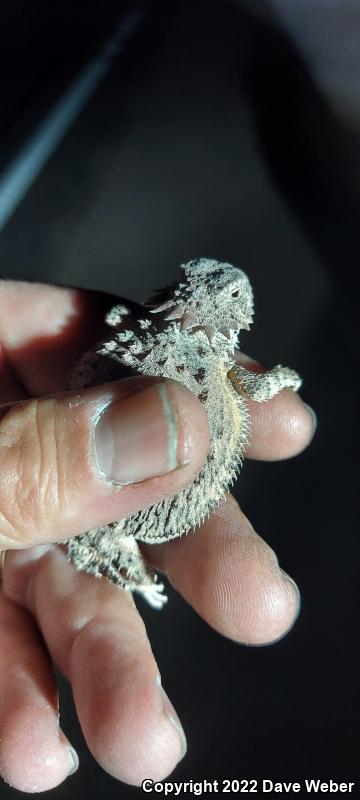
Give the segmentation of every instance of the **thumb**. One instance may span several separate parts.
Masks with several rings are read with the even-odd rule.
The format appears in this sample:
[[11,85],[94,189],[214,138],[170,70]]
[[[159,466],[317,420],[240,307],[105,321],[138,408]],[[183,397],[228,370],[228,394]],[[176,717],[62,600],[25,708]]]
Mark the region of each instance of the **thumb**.
[[174,381],[139,377],[124,380],[78,392],[68,392],[0,407],[0,549],[20,548],[63,540],[120,518],[175,494],[192,481],[206,458],[209,440],[207,417],[198,399],[182,385]]

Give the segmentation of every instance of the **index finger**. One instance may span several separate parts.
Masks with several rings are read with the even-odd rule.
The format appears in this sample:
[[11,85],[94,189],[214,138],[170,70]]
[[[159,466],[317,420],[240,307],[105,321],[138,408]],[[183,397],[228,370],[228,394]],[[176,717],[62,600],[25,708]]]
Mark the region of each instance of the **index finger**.
[[20,281],[0,281],[0,342],[5,351],[14,371],[30,396],[39,396],[59,391],[64,388],[71,367],[91,344],[101,337],[105,312],[115,303],[115,297],[103,293],[37,283],[32,284]]

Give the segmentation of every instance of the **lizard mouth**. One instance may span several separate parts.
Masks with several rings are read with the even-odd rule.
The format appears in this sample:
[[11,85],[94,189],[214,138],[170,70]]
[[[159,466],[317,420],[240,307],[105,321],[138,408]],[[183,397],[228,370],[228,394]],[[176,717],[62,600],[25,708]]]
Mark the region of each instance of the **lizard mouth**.
[[234,336],[237,332],[234,328],[227,327],[223,327],[219,329],[219,331],[223,336],[229,340],[232,340]]
[[253,322],[253,312],[251,312],[251,313],[243,318],[240,323],[240,330],[244,330],[249,331],[251,326]]
[[230,340],[233,340],[234,336],[238,336],[239,332],[243,330],[249,331],[253,319],[245,318],[240,321],[231,320],[229,325],[221,327],[219,331],[224,337]]

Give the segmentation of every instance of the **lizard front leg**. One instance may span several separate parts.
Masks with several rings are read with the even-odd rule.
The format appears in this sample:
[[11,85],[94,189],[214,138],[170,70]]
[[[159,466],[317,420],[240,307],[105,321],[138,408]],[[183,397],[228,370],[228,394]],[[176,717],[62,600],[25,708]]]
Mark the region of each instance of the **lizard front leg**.
[[290,388],[294,391],[298,391],[302,382],[300,377],[296,371],[289,368],[278,365],[263,373],[256,373],[236,364],[228,373],[228,377],[237,393],[249,398],[257,402],[267,401],[276,395],[284,388]]

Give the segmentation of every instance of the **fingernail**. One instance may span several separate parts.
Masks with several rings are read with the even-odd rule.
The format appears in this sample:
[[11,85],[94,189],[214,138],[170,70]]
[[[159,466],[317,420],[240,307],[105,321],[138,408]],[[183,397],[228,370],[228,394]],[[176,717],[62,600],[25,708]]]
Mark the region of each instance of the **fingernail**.
[[311,437],[312,439],[316,431],[317,425],[317,417],[316,413],[311,406],[310,406],[306,403],[304,403],[304,404],[308,411],[311,418],[312,426],[312,435]]
[[59,725],[59,736],[60,740],[65,746],[68,759],[68,777],[74,774],[77,770],[79,766],[79,759],[78,755],[76,751],[70,743],[68,739]]
[[179,718],[174,708],[162,686],[160,676],[158,676],[156,681],[164,712],[167,717],[175,728],[179,736],[180,742],[180,753],[179,760],[181,760],[185,755],[187,751],[187,743],[185,734]]
[[296,612],[293,620],[292,625],[293,625],[298,616],[300,612],[301,606],[301,596],[300,591],[295,581],[281,568],[281,572],[289,586],[291,587],[291,591],[294,598],[294,603]]
[[98,467],[102,474],[112,481],[124,484],[133,483],[170,472],[178,467],[184,460],[183,456],[186,452],[186,442],[179,442],[178,431],[178,417],[176,407],[177,389],[169,389],[166,383],[157,383],[110,406],[100,417],[95,433],[95,439]]
[[79,764],[79,758],[77,753],[74,748],[70,745],[67,745],[68,756],[69,760],[69,768],[68,777],[74,774],[78,770]]
[[236,355],[236,359],[237,363],[242,364],[258,364],[259,362],[255,359],[246,354],[241,351],[238,351]]

